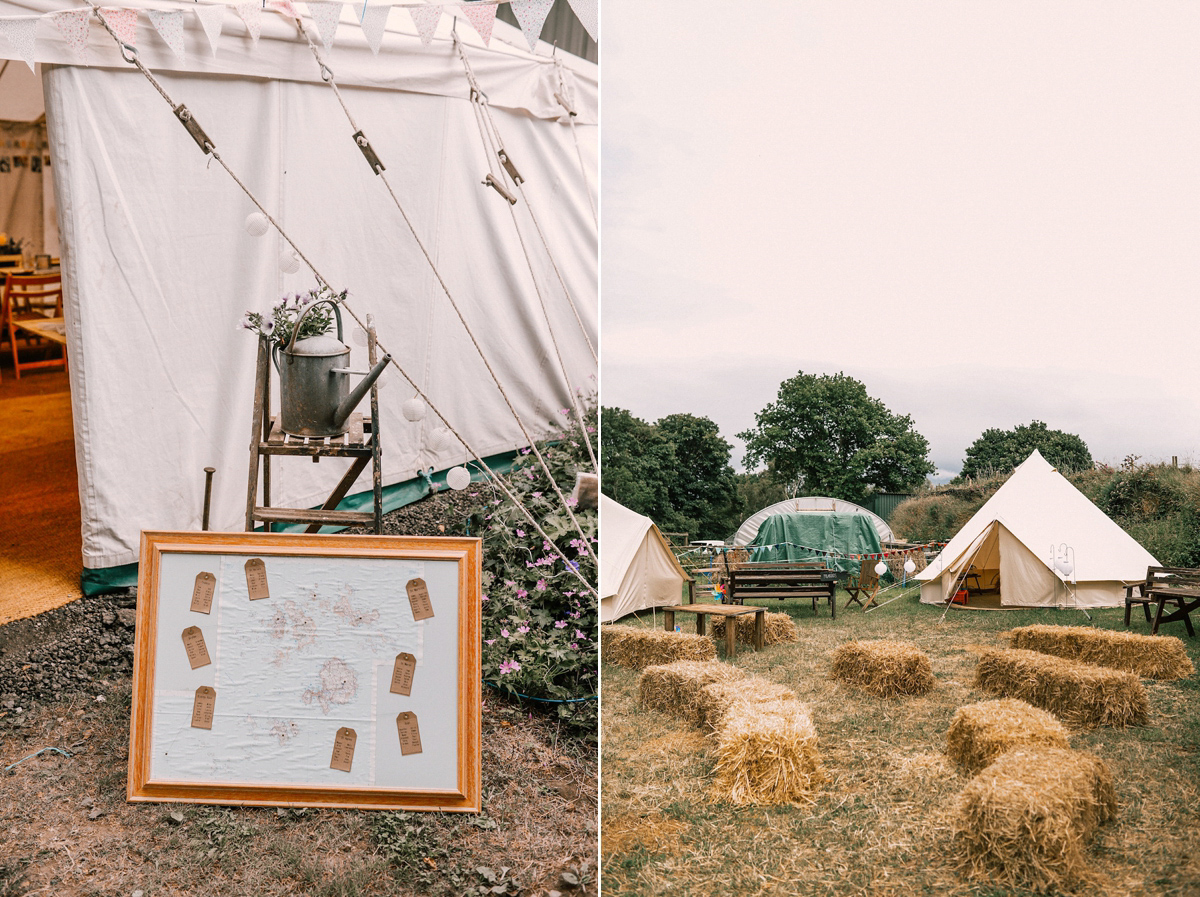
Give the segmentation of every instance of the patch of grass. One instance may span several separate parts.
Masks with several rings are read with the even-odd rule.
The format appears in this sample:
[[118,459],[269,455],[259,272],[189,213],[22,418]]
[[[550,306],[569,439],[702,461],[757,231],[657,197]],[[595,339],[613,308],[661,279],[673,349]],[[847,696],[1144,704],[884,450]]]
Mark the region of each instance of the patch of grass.
[[[788,686],[811,708],[824,768],[830,778],[812,806],[740,808],[711,799],[713,754],[704,736],[684,722],[637,707],[637,673],[607,664],[602,667],[602,866],[605,894],[670,895],[699,894],[911,895],[1022,897],[1030,892],[960,879],[949,833],[954,803],[968,780],[958,773],[945,755],[946,733],[957,708],[987,698],[972,688],[977,646],[1000,647],[999,632],[1031,623],[1089,625],[1080,612],[1033,609],[1006,611],[952,610],[939,625],[941,609],[919,605],[915,595],[866,614],[857,608],[843,612],[846,595],[838,593],[838,618],[831,619],[826,604],[814,615],[809,602],[769,602],[770,610],[786,610],[797,623],[801,641],[754,652],[744,647],[732,662],[747,672]],[[1194,822],[1200,787],[1200,711],[1197,675],[1177,682],[1145,682],[1151,708],[1149,726],[1071,734],[1072,748],[1094,752],[1108,764],[1117,783],[1118,816],[1101,830],[1088,855],[1102,884],[1088,894],[1142,896],[1193,893],[1200,873],[1200,836]],[[876,698],[828,678],[833,651],[848,640],[881,638],[911,641],[928,655],[938,684],[921,697]],[[1123,608],[1092,611],[1093,626],[1123,631]],[[1184,639],[1189,656],[1200,665],[1200,640]],[[663,623],[644,613],[644,626]]]

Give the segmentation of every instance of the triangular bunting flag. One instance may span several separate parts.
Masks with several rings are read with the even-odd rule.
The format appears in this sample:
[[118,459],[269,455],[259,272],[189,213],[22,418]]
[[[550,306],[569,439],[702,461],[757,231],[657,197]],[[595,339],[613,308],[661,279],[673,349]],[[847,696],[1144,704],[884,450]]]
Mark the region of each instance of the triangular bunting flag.
[[100,11],[103,18],[123,43],[132,46],[136,46],[137,16],[137,9],[102,7]]
[[299,19],[300,15],[291,0],[268,0],[265,8],[271,10],[281,13],[295,19]]
[[490,46],[490,42],[496,13],[496,5],[490,2],[460,3],[460,8],[482,39],[486,47]]
[[211,5],[195,4],[194,10],[209,41],[213,57],[216,53],[223,26],[223,19],[226,9],[225,5]]
[[254,2],[236,4],[236,12],[243,21],[252,40],[253,45],[257,46],[261,33],[261,4]]
[[429,5],[427,6],[413,6],[408,8],[423,45],[429,47],[442,15],[442,5]]
[[308,0],[307,5],[311,17],[316,25],[323,44],[327,51],[331,49],[342,11],[342,2],[317,2],[317,0]]
[[364,35],[372,52],[377,55],[380,49],[388,17],[391,11],[391,5],[364,6],[361,22],[361,27]]
[[570,6],[593,41],[598,42],[598,5],[597,0],[568,0]]
[[89,31],[89,19],[91,12],[91,8],[64,11],[51,14],[51,21],[67,41],[68,46],[81,62],[86,62]]
[[7,38],[21,58],[27,63],[31,70],[35,70],[35,34],[37,18],[22,18],[0,19],[0,34]]
[[184,12],[177,10],[166,11],[156,10],[147,10],[148,16],[153,26],[178,59],[182,60],[185,56],[183,22]]
[[519,24],[530,48],[531,52],[536,52],[536,46],[546,19],[553,4],[554,0],[511,0],[511,9]]

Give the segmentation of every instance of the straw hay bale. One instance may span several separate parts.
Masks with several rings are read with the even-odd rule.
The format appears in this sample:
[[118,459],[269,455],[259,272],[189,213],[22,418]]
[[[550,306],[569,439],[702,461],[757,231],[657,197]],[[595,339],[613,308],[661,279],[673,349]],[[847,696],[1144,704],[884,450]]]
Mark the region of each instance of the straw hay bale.
[[959,708],[950,725],[947,735],[947,753],[950,759],[965,772],[973,775],[1004,753],[1018,746],[1042,745],[1061,748],[1069,748],[1067,731],[1060,721],[1050,714],[1020,700],[1007,698],[980,702]]
[[1010,646],[1134,673],[1142,677],[1163,680],[1183,679],[1196,671],[1181,639],[1170,636],[1154,636],[1076,626],[1039,625],[1016,628],[1002,634]]
[[[798,630],[794,621],[788,613],[764,613],[764,646],[799,641]],[[748,645],[753,642],[754,615],[746,614],[734,618],[737,622],[737,640]],[[719,641],[725,637],[726,619],[714,619],[711,629],[712,638]]]
[[697,700],[697,707],[702,725],[711,732],[719,729],[724,718],[731,706],[737,703],[757,704],[796,699],[795,693],[785,686],[757,676],[749,676],[745,678],[713,683],[703,687]]
[[758,703],[736,702],[730,705],[717,732],[714,796],[738,804],[777,804],[811,802],[811,793],[825,780],[817,746],[817,735],[806,706],[792,699]]
[[712,683],[746,678],[745,672],[736,667],[716,661],[692,661],[684,660],[661,665],[648,666],[643,671],[639,680],[639,701],[642,708],[667,713],[698,725],[703,721],[699,703],[701,690]]
[[1083,850],[1100,825],[1114,817],[1117,809],[1111,775],[1106,765],[1094,755],[1062,748],[1024,747],[1007,752],[976,776],[960,794],[953,826],[956,851],[961,855],[961,865],[971,877],[1042,891],[1074,887],[1086,879],[1088,865]]
[[924,694],[934,687],[936,682],[928,656],[912,643],[883,640],[873,641],[854,641],[841,645],[834,653],[830,673],[831,677],[856,685],[871,694],[881,697]]
[[716,648],[711,640],[703,636],[622,625],[606,625],[601,628],[601,645],[602,657],[605,661],[634,669],[643,669],[648,666],[670,663],[679,660],[705,661],[716,659]]
[[1069,725],[1078,727],[1143,725],[1147,722],[1149,707],[1147,697],[1139,678],[1132,674],[1094,665],[1074,662],[1024,649],[984,649],[980,654],[974,685],[989,694],[1020,699],[1050,712]]

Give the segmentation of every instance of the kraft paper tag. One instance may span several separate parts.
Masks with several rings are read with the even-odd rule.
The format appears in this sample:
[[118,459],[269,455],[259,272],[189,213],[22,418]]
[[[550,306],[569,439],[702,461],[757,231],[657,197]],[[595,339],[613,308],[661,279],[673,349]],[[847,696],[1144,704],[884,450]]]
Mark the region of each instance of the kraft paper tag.
[[191,721],[191,727],[212,730],[216,691],[210,686],[201,686],[196,690]]
[[411,697],[411,688],[417,660],[413,654],[402,652],[396,656],[389,692]]
[[418,621],[435,617],[425,580],[418,578],[408,581],[406,588],[414,619]]
[[216,579],[213,573],[207,572],[200,572],[196,577],[189,611],[210,614],[216,586]]
[[331,768],[347,772],[351,771],[357,736],[354,728],[342,727],[337,731],[330,766]]
[[183,629],[182,636],[189,663],[193,670],[210,664],[211,660],[207,651],[202,631],[199,627],[193,626]]
[[269,598],[269,594],[265,563],[261,558],[252,558],[246,562],[245,569],[249,599],[250,601]]
[[412,712],[402,712],[397,717],[396,721],[402,755],[421,753],[422,748],[416,714]]

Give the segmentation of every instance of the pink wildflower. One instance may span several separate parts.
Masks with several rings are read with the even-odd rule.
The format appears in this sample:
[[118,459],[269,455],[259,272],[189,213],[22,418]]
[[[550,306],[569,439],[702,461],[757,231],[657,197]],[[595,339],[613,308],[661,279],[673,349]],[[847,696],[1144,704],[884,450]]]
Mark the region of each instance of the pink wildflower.
[[522,668],[518,661],[513,660],[511,661],[504,661],[501,663],[500,670],[501,674],[506,674],[511,672],[518,671]]
[[537,591],[545,591],[547,587],[546,581],[543,579],[539,579],[537,582],[535,587]]
[[554,623],[556,628],[563,629],[561,628],[566,628],[568,624],[565,620],[559,620]]
[[521,634],[527,634],[530,630],[529,626],[525,625],[521,625],[516,631]]
[[500,633],[501,637],[508,638],[510,637],[510,632],[506,629],[502,629]]

